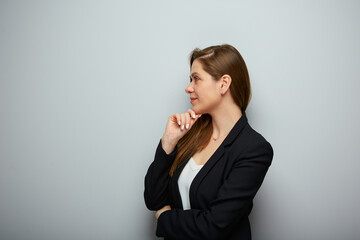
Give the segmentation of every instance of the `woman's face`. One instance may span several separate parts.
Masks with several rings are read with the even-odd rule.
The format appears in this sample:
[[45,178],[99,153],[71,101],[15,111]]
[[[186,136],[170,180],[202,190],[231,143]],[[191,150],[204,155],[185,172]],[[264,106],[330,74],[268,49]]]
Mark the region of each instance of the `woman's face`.
[[214,80],[210,74],[203,70],[202,65],[198,60],[195,60],[191,67],[190,80],[190,84],[185,88],[186,93],[190,94],[191,103],[193,106],[193,110],[198,114],[211,113],[213,109],[217,106],[221,99],[221,95],[219,89],[219,81]]

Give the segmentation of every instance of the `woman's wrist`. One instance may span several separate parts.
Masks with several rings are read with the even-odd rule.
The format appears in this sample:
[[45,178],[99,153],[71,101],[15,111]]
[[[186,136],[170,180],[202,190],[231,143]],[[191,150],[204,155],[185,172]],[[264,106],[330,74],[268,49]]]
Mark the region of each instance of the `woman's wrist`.
[[165,206],[161,209],[157,210],[155,214],[156,220],[158,220],[158,219],[162,213],[166,211],[171,210],[171,209],[170,205],[167,205]]
[[163,136],[161,139],[162,147],[164,151],[168,154],[170,154],[175,148],[178,141],[179,140],[173,139],[171,139],[171,138],[164,135]]

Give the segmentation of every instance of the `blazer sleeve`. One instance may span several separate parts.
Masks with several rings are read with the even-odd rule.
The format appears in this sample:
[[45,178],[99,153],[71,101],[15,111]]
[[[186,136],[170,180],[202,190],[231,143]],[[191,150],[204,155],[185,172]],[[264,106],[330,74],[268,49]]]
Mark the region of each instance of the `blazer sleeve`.
[[176,155],[177,149],[177,145],[171,154],[167,154],[163,149],[161,139],[156,150],[154,160],[149,167],[146,175],[144,185],[145,183],[144,197],[146,206],[150,210],[159,210],[164,206],[169,204],[168,195],[168,185],[170,177],[169,172]]
[[266,141],[260,143],[251,145],[245,153],[241,154],[235,162],[231,172],[220,188],[217,197],[210,204],[210,208],[205,210],[191,209],[189,210],[175,209],[163,212],[158,219],[156,235],[160,237],[169,237],[172,239],[226,239],[226,235],[232,228],[236,227],[236,223],[241,219],[248,214],[248,208],[260,186],[271,163],[273,155],[273,150],[270,144]]

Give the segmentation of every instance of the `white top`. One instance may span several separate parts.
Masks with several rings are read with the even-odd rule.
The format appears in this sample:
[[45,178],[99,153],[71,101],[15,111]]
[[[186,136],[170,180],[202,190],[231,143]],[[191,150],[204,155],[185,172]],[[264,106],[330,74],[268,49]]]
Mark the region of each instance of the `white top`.
[[193,158],[191,157],[183,169],[179,177],[178,182],[179,191],[181,196],[182,201],[183,209],[186,210],[191,208],[190,204],[189,193],[190,187],[193,180],[197,174],[203,166],[204,165],[197,165]]

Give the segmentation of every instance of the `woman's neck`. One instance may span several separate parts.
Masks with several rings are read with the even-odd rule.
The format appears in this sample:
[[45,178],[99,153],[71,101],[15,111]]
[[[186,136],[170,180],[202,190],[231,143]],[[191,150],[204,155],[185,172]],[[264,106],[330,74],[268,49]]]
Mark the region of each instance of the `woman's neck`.
[[214,112],[210,114],[212,116],[213,134],[213,138],[217,139],[227,135],[242,115],[242,113],[239,107],[234,103],[234,102],[230,104],[228,103],[218,107]]

